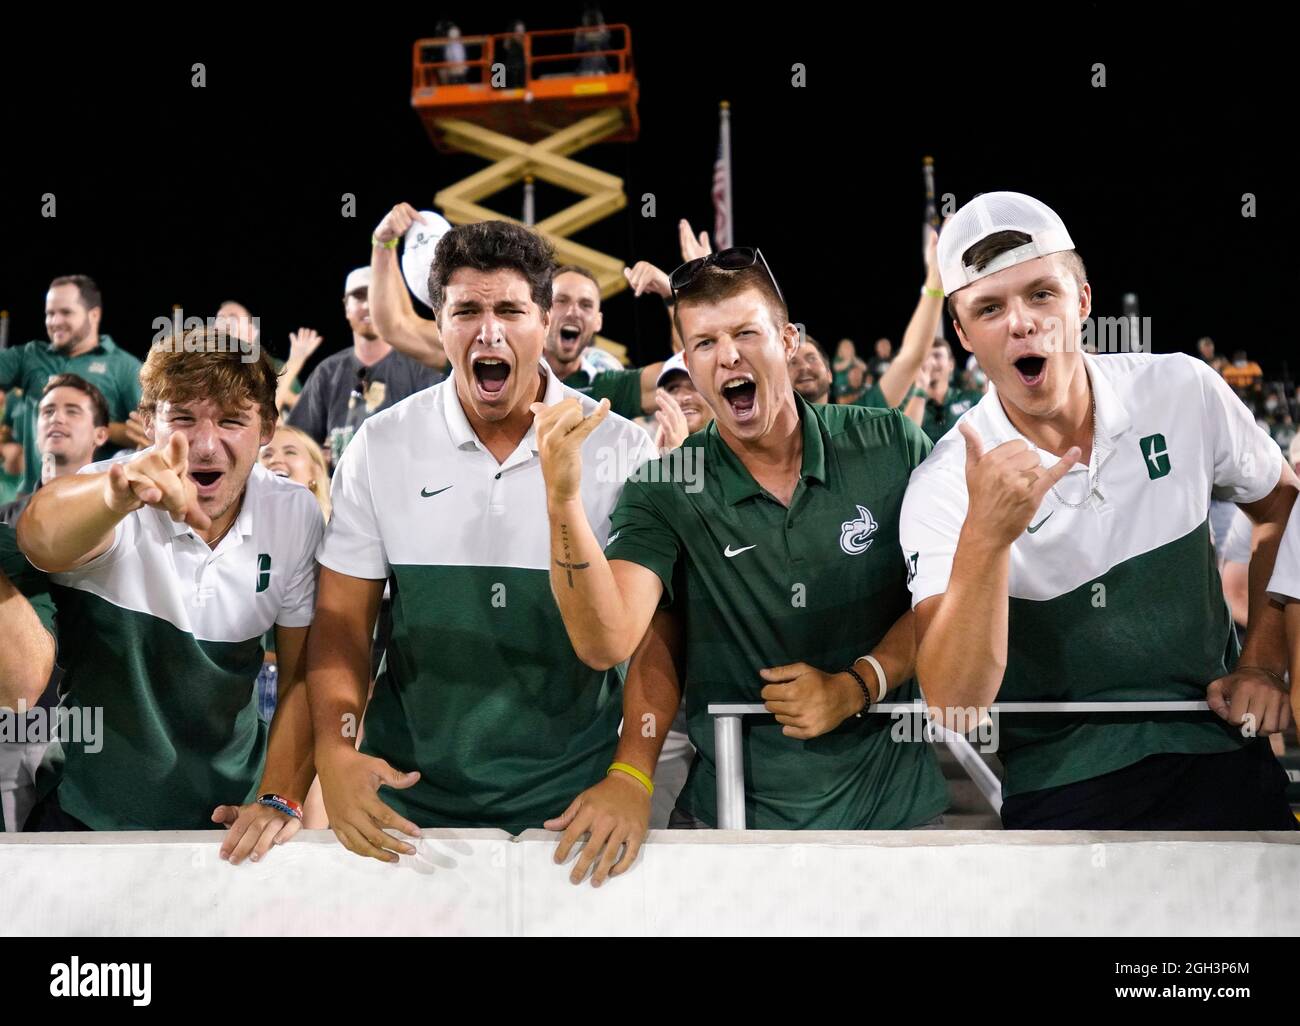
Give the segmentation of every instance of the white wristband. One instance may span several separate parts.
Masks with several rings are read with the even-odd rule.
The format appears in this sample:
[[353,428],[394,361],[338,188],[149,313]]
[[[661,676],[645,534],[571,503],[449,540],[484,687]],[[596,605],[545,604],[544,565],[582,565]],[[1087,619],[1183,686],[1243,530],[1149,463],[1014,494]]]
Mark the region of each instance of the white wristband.
[[883,701],[888,689],[886,675],[879,661],[873,656],[868,654],[858,658],[854,663],[865,660],[870,663],[874,670],[879,688],[877,696],[873,699],[871,704],[877,704]]

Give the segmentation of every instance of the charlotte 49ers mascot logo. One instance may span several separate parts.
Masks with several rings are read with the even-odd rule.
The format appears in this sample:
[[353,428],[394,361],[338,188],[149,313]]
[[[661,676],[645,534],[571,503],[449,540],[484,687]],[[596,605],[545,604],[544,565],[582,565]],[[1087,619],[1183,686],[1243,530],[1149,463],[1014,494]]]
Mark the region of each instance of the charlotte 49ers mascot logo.
[[872,544],[872,537],[878,526],[870,511],[862,505],[857,505],[858,517],[843,523],[840,538],[841,549],[848,554],[854,555],[864,553]]

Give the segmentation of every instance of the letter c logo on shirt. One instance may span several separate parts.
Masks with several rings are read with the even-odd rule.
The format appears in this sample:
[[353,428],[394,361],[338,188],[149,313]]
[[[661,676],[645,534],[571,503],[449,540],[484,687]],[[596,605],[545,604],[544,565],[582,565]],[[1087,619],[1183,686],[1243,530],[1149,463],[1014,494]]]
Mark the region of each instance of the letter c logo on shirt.
[[858,518],[843,522],[840,539],[840,546],[845,553],[851,555],[861,554],[867,550],[872,543],[871,535],[877,530],[878,526],[870,511],[862,505],[857,505]]

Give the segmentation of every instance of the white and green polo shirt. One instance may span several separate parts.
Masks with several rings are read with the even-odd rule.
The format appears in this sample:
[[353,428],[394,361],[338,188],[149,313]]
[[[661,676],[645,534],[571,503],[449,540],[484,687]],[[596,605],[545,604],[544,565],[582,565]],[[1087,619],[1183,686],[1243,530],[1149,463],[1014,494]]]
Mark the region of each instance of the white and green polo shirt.
[[[324,567],[355,578],[390,580],[393,631],[366,715],[362,751],[422,776],[410,789],[384,791],[384,800],[420,826],[498,827],[516,833],[561,814],[577,793],[602,779],[611,760],[621,716],[621,676],[586,667],[574,653],[550,587],[550,530],[534,428],[501,465],[478,439],[457,397],[454,376],[369,418],[351,442],[333,477],[333,515],[318,557]],[[603,546],[610,517],[629,473],[654,455],[653,442],[643,429],[613,414],[583,444],[582,497],[589,521]],[[598,403],[563,385],[542,365],[547,406],[576,397],[588,414]]]
[[[1208,524],[1210,498],[1246,504],[1268,495],[1281,475],[1282,453],[1218,374],[1186,354],[1083,355],[1096,404],[1096,433],[1091,467],[1077,466],[1046,497],[1026,532],[1013,543],[1010,555],[1008,661],[998,698],[1003,701],[1204,700],[1206,687],[1236,659],[1236,640],[1222,590]],[[1002,716],[999,754],[1005,766],[1005,796],[1063,785],[1113,772],[1157,753],[1225,753],[1247,743],[1238,732],[1211,713],[1179,715]],[[966,517],[965,440],[959,431],[948,431],[912,478],[904,505],[901,537],[914,605],[946,591],[959,534]],[[1009,420],[992,385],[987,395],[961,418],[976,428],[986,451],[1020,436]],[[1053,466],[1059,458],[1041,450],[1042,465]]]
[[[42,797],[55,787],[62,810],[97,830],[206,829],[215,806],[250,801],[261,776],[267,739],[266,725],[258,718],[255,685],[263,660],[262,637],[272,627],[301,628],[313,622],[316,572],[314,555],[324,529],[318,503],[307,489],[254,464],[235,523],[213,551],[190,527],[146,506],[121,520],[108,551],[76,570],[48,575],[58,612],[62,705],[103,708],[102,750],[90,752],[79,744],[52,745],[36,781]],[[87,473],[107,470],[107,460],[83,469]]]
[[[1267,589],[1268,597],[1283,604],[1300,600],[1300,500],[1293,505],[1277,556]],[[1230,536],[1235,542],[1239,535],[1238,527],[1235,521]],[[1249,544],[1249,535],[1247,535],[1247,552]]]

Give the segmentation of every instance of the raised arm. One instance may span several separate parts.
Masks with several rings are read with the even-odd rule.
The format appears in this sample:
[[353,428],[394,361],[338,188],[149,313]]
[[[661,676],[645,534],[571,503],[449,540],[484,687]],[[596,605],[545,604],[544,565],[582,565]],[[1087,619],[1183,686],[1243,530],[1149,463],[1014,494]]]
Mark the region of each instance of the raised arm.
[[174,520],[205,530],[211,523],[199,506],[195,483],[188,475],[188,443],[184,433],[173,434],[165,447],[128,462],[113,464],[107,473],[73,475],[52,481],[37,491],[17,524],[18,543],[33,565],[48,572],[68,571],[90,561],[111,547],[116,525],[131,513],[147,505],[167,511]]
[[916,606],[917,678],[930,705],[944,709],[988,706],[995,699],[1007,665],[1010,545],[1026,530],[1049,488],[1061,479],[1080,458],[1080,449],[1072,448],[1050,470],[1042,466],[1038,454],[1017,438],[985,453],[974,429],[964,420],[959,428],[966,441],[966,473],[968,510],[958,538],[946,592],[925,599]]
[[932,230],[926,253],[926,276],[919,299],[906,329],[899,352],[878,383],[890,409],[900,405],[913,385],[929,352],[940,326],[944,301],[937,256],[938,234]]
[[401,272],[396,247],[391,244],[404,235],[414,222],[423,220],[411,204],[401,203],[394,207],[375,230],[371,261],[372,281],[369,290],[369,309],[375,327],[381,337],[400,352],[424,364],[441,370],[446,368],[448,363],[436,323],[420,316],[415,310]]
[[550,571],[552,589],[576,655],[594,669],[607,669],[629,658],[643,636],[662,595],[663,584],[653,571],[628,561],[607,561],[588,520],[580,493],[582,444],[608,415],[609,404],[606,399],[585,419],[577,399],[568,399],[552,406],[533,403],[539,451],[546,484],[552,560]]
[[293,383],[298,377],[309,358],[321,344],[324,338],[311,328],[302,327],[296,332],[290,333],[290,349],[289,356],[278,377],[276,399],[277,409],[291,408],[296,404],[298,396],[293,392]]

